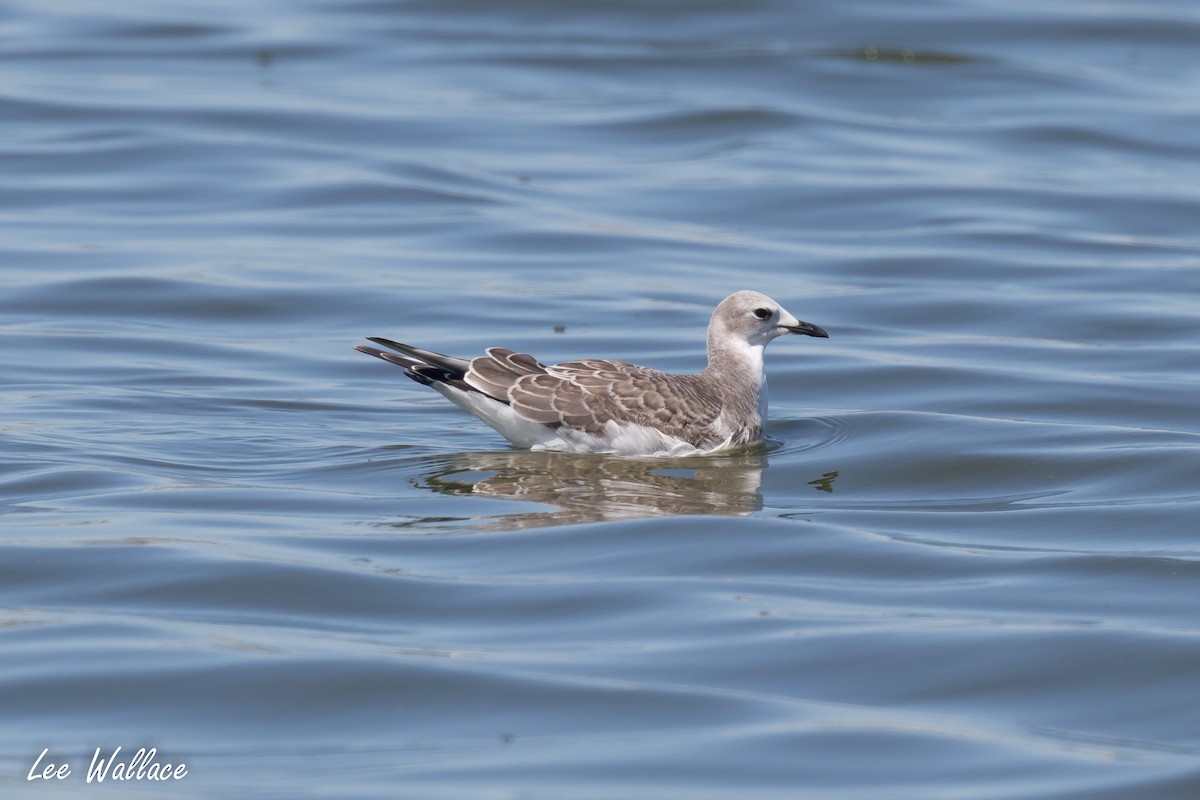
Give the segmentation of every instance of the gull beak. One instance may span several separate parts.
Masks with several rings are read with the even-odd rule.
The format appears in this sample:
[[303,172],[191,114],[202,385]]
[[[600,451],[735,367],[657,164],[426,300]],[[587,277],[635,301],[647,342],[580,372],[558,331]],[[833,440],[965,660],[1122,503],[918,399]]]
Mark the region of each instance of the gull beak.
[[812,323],[796,320],[796,324],[792,325],[781,325],[784,331],[791,334],[801,334],[821,338],[828,338],[828,333],[821,327]]

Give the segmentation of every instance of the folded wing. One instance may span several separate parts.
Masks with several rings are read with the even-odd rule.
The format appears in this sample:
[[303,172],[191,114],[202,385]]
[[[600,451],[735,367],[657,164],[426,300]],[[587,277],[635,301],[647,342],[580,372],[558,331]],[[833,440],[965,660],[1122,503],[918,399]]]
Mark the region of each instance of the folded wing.
[[471,388],[508,403],[515,412],[524,418],[554,427],[565,426],[593,434],[602,434],[609,422],[651,427],[700,447],[714,439],[712,426],[722,411],[715,398],[697,391],[696,376],[668,374],[623,362],[604,360],[582,360],[547,366],[528,355],[501,348],[490,348],[485,355],[471,361],[462,381]]

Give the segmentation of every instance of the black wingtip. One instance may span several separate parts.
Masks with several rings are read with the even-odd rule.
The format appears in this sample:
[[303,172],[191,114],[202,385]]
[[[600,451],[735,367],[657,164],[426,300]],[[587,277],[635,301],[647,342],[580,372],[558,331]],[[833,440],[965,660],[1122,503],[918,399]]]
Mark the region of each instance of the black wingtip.
[[383,347],[403,353],[407,349],[405,345],[383,337],[365,337],[369,341],[373,342]]
[[[359,352],[385,360],[391,360],[387,357],[392,355],[390,352],[366,345],[355,345],[354,349]],[[401,364],[402,367],[407,365]]]

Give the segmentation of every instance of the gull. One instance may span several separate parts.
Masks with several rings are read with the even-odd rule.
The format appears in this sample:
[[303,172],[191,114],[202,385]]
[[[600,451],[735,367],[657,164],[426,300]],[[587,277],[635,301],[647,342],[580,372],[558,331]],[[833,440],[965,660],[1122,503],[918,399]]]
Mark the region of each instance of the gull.
[[783,334],[829,337],[821,326],[799,320],[761,292],[743,290],[726,297],[714,310],[707,331],[707,368],[696,374],[673,374],[610,359],[584,359],[546,366],[532,356],[499,347],[486,348],[485,355],[467,360],[374,336],[367,339],[387,349],[361,345],[354,349],[400,366],[407,377],[434,390],[486,423],[517,447],[535,450],[650,456],[707,454],[760,442],[767,411],[767,390],[763,359],[765,345]]

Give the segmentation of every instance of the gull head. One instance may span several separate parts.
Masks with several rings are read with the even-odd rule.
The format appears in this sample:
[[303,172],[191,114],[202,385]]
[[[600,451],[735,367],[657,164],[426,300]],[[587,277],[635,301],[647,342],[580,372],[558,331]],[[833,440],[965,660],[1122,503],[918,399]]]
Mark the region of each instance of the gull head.
[[786,334],[799,334],[828,339],[827,331],[817,325],[799,320],[771,298],[757,291],[743,290],[728,296],[715,308],[709,330],[710,348],[719,341],[740,341],[751,347],[763,347],[773,339]]

